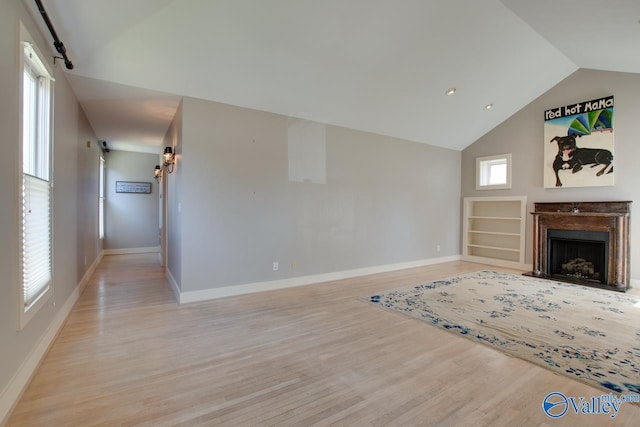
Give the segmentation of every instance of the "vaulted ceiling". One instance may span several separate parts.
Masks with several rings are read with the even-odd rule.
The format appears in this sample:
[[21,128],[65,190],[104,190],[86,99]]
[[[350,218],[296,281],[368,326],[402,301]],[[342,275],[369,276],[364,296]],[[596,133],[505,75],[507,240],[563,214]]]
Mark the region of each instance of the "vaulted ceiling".
[[[67,76],[99,139],[107,140],[113,149],[159,152],[161,141],[182,96],[190,96],[358,129],[459,150],[467,146],[579,68],[589,68],[640,73],[640,1],[634,0],[481,0],[41,0],[76,67]],[[23,0],[40,23],[33,0]],[[457,92],[450,97],[444,93],[455,86]]]

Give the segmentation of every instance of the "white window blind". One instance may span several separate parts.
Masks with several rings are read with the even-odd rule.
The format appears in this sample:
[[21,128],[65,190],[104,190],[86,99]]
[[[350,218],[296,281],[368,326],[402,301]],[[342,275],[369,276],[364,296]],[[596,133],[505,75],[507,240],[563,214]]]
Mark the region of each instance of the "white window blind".
[[25,41],[23,54],[23,94],[22,176],[21,257],[21,323],[22,327],[32,316],[42,304],[38,301],[44,301],[52,286],[52,276],[51,189],[51,165],[52,77],[30,43]]
[[22,231],[22,260],[24,305],[28,308],[50,287],[52,278],[51,267],[50,200],[50,182],[27,174],[23,174],[23,182]]

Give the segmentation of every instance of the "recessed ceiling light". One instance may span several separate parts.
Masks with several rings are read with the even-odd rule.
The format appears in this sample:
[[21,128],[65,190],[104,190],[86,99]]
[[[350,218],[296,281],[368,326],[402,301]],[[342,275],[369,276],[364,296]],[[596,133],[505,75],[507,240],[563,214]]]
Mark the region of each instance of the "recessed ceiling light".
[[488,104],[486,105],[485,105],[484,109],[487,110],[489,110],[493,108],[493,104]]
[[445,92],[447,96],[451,96],[451,95],[455,94],[456,90],[456,88],[454,87],[449,88],[446,92]]

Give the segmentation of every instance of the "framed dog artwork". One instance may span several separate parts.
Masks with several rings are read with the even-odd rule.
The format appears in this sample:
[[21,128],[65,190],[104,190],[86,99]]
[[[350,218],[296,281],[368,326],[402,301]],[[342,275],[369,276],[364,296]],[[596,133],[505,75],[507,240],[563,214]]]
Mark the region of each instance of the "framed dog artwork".
[[544,188],[552,188],[610,186],[614,185],[614,96],[551,109],[545,111],[544,134]]

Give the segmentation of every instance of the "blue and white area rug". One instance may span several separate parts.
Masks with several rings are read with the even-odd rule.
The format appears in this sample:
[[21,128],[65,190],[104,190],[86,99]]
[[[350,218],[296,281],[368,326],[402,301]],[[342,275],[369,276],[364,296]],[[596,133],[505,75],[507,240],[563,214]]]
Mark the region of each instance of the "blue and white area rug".
[[517,275],[486,271],[479,271],[429,283],[390,291],[371,296],[370,301],[379,306],[405,314],[495,348],[501,351],[609,391],[633,393],[640,393],[640,297],[621,293]]

